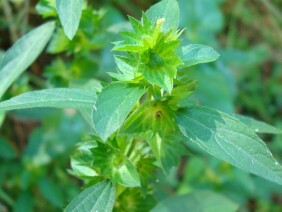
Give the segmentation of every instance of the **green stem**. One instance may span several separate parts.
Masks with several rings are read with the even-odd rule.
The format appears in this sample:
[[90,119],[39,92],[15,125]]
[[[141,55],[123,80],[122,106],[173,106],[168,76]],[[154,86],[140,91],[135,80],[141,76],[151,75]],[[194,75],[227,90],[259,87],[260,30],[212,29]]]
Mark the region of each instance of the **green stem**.
[[14,204],[14,203],[13,199],[9,196],[7,195],[9,194],[5,193],[1,188],[0,191],[0,199],[1,199],[10,206],[13,206]]
[[12,10],[8,1],[6,0],[2,0],[3,8],[5,17],[9,25],[9,29],[11,41],[13,44],[17,39],[18,38],[17,33],[16,26],[14,21],[13,16]]

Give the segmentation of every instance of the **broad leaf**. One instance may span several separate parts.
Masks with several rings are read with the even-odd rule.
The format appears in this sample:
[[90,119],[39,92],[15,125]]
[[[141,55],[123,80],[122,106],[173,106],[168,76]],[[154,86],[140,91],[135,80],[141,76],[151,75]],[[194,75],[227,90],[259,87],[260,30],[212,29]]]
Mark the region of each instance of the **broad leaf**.
[[251,129],[253,130],[257,133],[261,133],[278,134],[282,134],[282,130],[272,126],[268,124],[261,121],[256,120],[252,118],[237,114],[234,114],[233,116],[238,119],[247,126]]
[[0,99],[4,93],[16,78],[31,65],[41,52],[46,45],[50,38],[54,30],[55,26],[54,22],[48,22],[38,27],[22,37],[9,49],[3,58],[0,63]]
[[216,157],[225,161],[245,171],[252,173],[279,184],[282,184],[282,166],[275,160],[265,144],[254,132],[236,118],[221,112],[211,109],[202,107],[186,108],[179,111],[176,119],[181,131],[190,140],[187,142],[192,142],[201,149]]
[[214,212],[212,211],[221,212],[234,212],[238,210],[239,206],[225,197],[219,194],[209,191],[195,191],[191,193],[186,195],[178,196],[174,196],[167,199],[166,199],[158,204],[152,211],[153,212],[170,212],[174,211],[181,212],[186,212],[190,211],[197,212]]
[[65,210],[67,212],[85,212],[94,211],[92,212],[98,211],[111,212],[114,204],[115,196],[115,187],[112,183],[107,181],[103,181],[86,189],[81,193],[69,204]]
[[70,88],[55,88],[53,89],[48,89],[30,92],[25,93],[17,96],[5,101],[0,102],[0,111],[12,110],[19,109],[25,109],[39,107],[67,108],[73,108],[78,109],[90,107],[93,107],[97,98],[96,94],[87,90]]
[[189,45],[182,47],[181,51],[179,54],[179,55],[183,62],[183,65],[180,67],[187,67],[192,66],[197,64],[206,63],[212,62],[218,59],[219,55],[212,47],[207,46],[199,44],[192,44],[190,45]]
[[78,28],[82,12],[83,2],[85,1],[81,0],[70,0],[72,1],[66,0],[56,0],[56,8],[65,33],[70,40],[72,40]]
[[157,19],[165,18],[165,22],[163,24],[163,30],[166,32],[172,29],[177,29],[179,22],[179,8],[178,4],[176,0],[163,0],[149,8],[146,12],[147,15],[151,21],[151,22],[155,23]]
[[112,83],[103,90],[98,97],[97,102],[94,108],[93,112],[93,116],[92,116],[95,129],[98,134],[104,141],[113,133],[119,128],[126,118],[129,113],[140,98],[144,93],[147,90],[135,85],[124,83]]

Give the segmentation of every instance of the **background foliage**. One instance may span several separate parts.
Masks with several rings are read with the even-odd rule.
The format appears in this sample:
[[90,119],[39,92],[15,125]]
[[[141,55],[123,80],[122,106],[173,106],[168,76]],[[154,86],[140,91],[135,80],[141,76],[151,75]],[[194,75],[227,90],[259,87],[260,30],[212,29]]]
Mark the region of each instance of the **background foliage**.
[[[254,117],[281,128],[282,124],[282,15],[281,11],[282,5],[280,1],[256,0],[241,0],[237,1],[225,0],[179,0],[180,8],[180,27],[185,28],[184,35],[193,43],[200,43],[212,46],[220,52],[221,58],[215,63],[194,66],[189,69],[191,79],[199,79],[196,97],[202,104],[231,113],[235,112]],[[0,211],[57,211],[69,203],[80,191],[82,182],[72,177],[71,171],[67,172],[65,167],[70,167],[69,157],[78,141],[85,138],[89,129],[79,114],[72,110],[59,111],[52,109],[34,109],[10,112],[5,116],[0,114],[1,129],[0,136]],[[113,46],[111,42],[119,39],[118,32],[122,29],[128,29],[127,14],[137,18],[141,16],[140,10],[144,10],[157,1],[125,0],[109,0],[96,3],[89,1],[84,7],[77,34],[74,36],[71,28],[67,37],[74,37],[71,43],[65,35],[62,28],[58,28],[47,47],[47,51],[22,75],[15,81],[1,100],[29,91],[45,88],[63,87],[92,89],[100,92],[102,87],[98,79],[108,83],[110,79],[106,72],[115,72],[115,66],[111,50]],[[169,173],[169,178],[158,172],[159,181],[155,186],[155,198],[159,201],[174,195],[185,195],[193,201],[197,201],[197,195],[209,197],[208,192],[218,192],[240,206],[240,211],[282,211],[282,187],[239,170],[191,147],[191,156],[182,157],[180,166]],[[50,0],[30,1],[16,0],[12,1],[2,0],[0,4],[0,57],[21,36],[51,17],[58,17],[53,7],[55,1]],[[282,135],[270,136],[262,135],[268,146],[278,160],[282,162]],[[170,203],[164,202],[154,210],[162,210],[162,205]],[[219,197],[210,202],[222,201]],[[200,192],[192,195],[192,191]]]

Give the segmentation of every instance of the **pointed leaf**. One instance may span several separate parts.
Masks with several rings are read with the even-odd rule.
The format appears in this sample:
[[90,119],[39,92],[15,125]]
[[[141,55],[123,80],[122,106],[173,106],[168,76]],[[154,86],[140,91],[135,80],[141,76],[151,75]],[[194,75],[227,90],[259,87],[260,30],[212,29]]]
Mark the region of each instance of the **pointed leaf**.
[[179,22],[179,8],[178,4],[176,0],[163,0],[149,8],[146,12],[147,15],[151,22],[154,23],[159,19],[164,18],[165,20],[165,22],[163,24],[163,28],[164,32],[166,32],[172,29],[177,29]]
[[66,0],[56,0],[56,8],[61,22],[65,33],[70,40],[72,40],[75,35],[78,28],[82,12],[83,2],[85,1],[81,0],[70,0],[72,1]]
[[190,45],[189,45],[182,47],[180,54],[181,55],[179,55],[183,62],[183,65],[180,67],[187,67],[192,66],[197,64],[206,63],[212,62],[218,59],[219,55],[212,47],[207,46],[199,44],[192,44]]
[[48,89],[30,92],[25,93],[17,96],[5,101],[0,102],[0,111],[12,110],[19,109],[25,109],[39,107],[67,108],[73,108],[77,109],[90,107],[92,108],[97,98],[96,93],[81,89],[65,88],[54,88],[52,89]]
[[232,115],[251,129],[255,131],[257,133],[261,133],[278,134],[282,134],[282,130],[268,124],[261,121],[256,120],[252,118],[237,114]]
[[38,27],[22,37],[9,49],[3,58],[0,63],[0,99],[4,93],[16,78],[31,65],[41,52],[46,45],[50,38],[54,30],[55,26],[54,22],[48,22]]
[[94,211],[92,212],[98,211],[111,212],[114,204],[115,196],[115,186],[110,182],[104,181],[86,189],[81,193],[69,204],[65,210],[67,212],[85,212]]
[[168,174],[172,167],[173,167],[177,166],[181,156],[185,155],[186,152],[181,139],[184,136],[179,136],[177,135],[182,133],[174,133],[161,139],[157,134],[154,139],[150,139],[149,142],[151,148],[160,164],[165,173]]
[[235,118],[224,113],[211,109],[202,107],[186,108],[179,111],[176,118],[181,131],[193,143],[203,150],[214,156],[227,162],[245,171],[252,173],[279,184],[282,184],[282,166],[275,160],[265,144],[252,130]]
[[238,210],[239,206],[225,197],[219,194],[209,191],[195,191],[191,193],[186,195],[178,196],[174,196],[164,200],[164,201],[160,202],[156,207],[151,210],[153,212],[172,212],[170,211],[185,212],[189,211],[198,212],[206,212],[210,211],[210,212],[214,211],[219,212],[234,212]]
[[144,94],[146,89],[139,87],[139,86],[126,83],[112,83],[103,90],[98,97],[97,102],[94,108],[92,117],[95,129],[98,134],[104,141],[113,133],[119,128],[126,118],[129,113],[140,98]]

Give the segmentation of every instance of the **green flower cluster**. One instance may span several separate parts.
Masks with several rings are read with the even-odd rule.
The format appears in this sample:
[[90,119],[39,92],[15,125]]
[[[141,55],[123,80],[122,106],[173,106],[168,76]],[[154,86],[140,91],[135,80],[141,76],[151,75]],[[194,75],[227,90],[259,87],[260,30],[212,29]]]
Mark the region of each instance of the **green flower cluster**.
[[177,71],[177,67],[183,63],[176,53],[176,50],[180,43],[179,37],[182,31],[176,31],[172,29],[167,32],[162,31],[162,26],[165,21],[165,18],[157,19],[154,24],[145,13],[143,13],[141,23],[132,17],[129,18],[134,31],[126,31],[121,33],[124,40],[116,42],[115,43],[114,51],[120,51],[125,53],[121,56],[116,56],[116,60],[119,73],[111,73],[111,76],[119,80],[126,81],[138,81],[145,79],[149,84],[158,86],[170,94],[173,87],[173,79],[176,78]]

